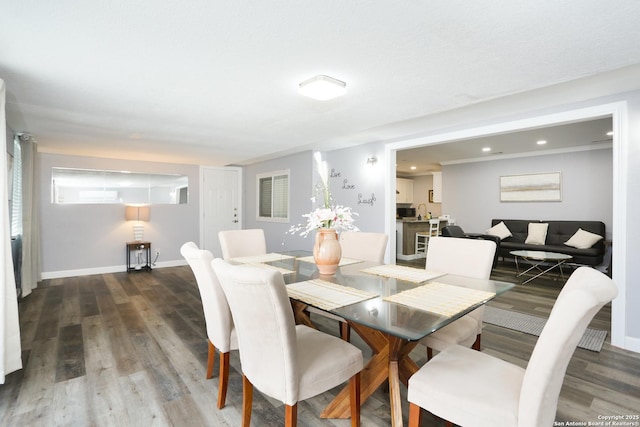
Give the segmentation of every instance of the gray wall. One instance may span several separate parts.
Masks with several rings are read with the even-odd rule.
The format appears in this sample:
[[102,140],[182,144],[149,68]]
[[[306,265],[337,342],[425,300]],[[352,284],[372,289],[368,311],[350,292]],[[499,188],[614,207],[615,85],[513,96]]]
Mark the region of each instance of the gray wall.
[[[292,250],[311,250],[313,243],[313,237],[303,238],[296,234],[292,235],[287,232],[292,225],[303,221],[302,215],[311,211],[313,206],[311,200],[313,193],[313,173],[314,167],[313,154],[309,151],[261,162],[243,168],[244,195],[243,202],[244,209],[243,218],[243,228],[247,229],[254,228],[262,228],[265,232],[267,251],[272,252]],[[256,194],[257,188],[256,175],[286,169],[290,170],[290,223],[279,222],[257,221],[257,199]]]
[[13,156],[14,148],[14,132],[7,124],[6,129],[6,150],[9,155]]
[[[333,176],[330,180],[330,189],[337,204],[351,207],[353,212],[359,213],[355,218],[357,227],[362,231],[371,232],[384,232],[385,227],[384,220],[384,195],[385,187],[384,164],[384,143],[373,143],[349,148],[331,151],[326,153],[326,160],[330,171],[333,171]],[[366,164],[367,159],[372,157],[379,160],[374,164]]]
[[189,175],[189,203],[180,205],[152,205],[150,209],[150,221],[144,224],[144,239],[152,242],[152,253],[159,249],[158,267],[185,263],[178,250],[183,243],[190,240],[199,242],[199,166],[70,156],[40,153],[40,173],[41,241],[43,278],[87,274],[97,271],[125,271],[125,242],[133,240],[132,224],[124,219],[125,205],[59,205],[51,203],[51,167],[67,167],[159,173],[176,173]]
[[[311,198],[315,196],[315,186],[319,181],[312,150],[302,153],[262,162],[245,167],[243,177],[245,182],[243,228],[262,228],[265,232],[268,251],[295,250],[311,250],[314,242],[313,233],[305,238],[287,233],[291,226],[304,222],[302,215],[308,213],[318,207],[318,203],[312,203]],[[385,186],[382,160],[384,147],[383,143],[376,143],[323,153],[323,158],[327,161],[330,173],[329,186],[336,203],[351,207],[359,215],[355,217],[357,226],[361,231],[384,232],[384,190]],[[256,221],[256,174],[284,169],[290,169],[290,221],[287,223]],[[366,163],[367,158],[377,156],[379,162],[373,165]]]
[[[613,205],[613,162],[611,149],[598,150],[512,159],[450,165],[443,167],[443,211],[449,213],[466,232],[482,232],[490,227],[492,218],[515,219],[566,220],[596,220],[605,222],[607,230],[607,239],[611,239]],[[499,182],[500,176],[538,173],[561,172],[561,180],[562,202],[500,202]]]

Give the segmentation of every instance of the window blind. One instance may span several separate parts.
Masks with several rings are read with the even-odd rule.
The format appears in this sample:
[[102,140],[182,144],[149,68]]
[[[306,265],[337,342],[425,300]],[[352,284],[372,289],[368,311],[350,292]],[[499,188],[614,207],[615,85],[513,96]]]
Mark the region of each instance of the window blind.
[[273,177],[273,215],[271,215],[275,218],[288,218],[288,175],[282,175]]
[[260,186],[259,195],[260,193],[259,202],[259,217],[271,217],[272,208],[272,176],[267,178],[262,178],[259,180]]

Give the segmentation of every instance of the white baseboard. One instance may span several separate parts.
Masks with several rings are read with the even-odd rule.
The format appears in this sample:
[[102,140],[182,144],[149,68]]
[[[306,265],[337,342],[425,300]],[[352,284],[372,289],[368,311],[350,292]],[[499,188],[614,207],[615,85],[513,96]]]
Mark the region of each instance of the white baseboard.
[[632,351],[638,353],[640,353],[640,338],[638,338],[626,336],[624,342],[624,348],[627,350]]
[[[110,266],[71,270],[67,270],[47,272],[42,272],[41,277],[42,280],[89,275],[114,273],[119,272],[126,272],[126,265],[118,265],[116,266]],[[182,260],[166,261],[156,263],[152,268],[162,268],[188,265],[185,259]]]

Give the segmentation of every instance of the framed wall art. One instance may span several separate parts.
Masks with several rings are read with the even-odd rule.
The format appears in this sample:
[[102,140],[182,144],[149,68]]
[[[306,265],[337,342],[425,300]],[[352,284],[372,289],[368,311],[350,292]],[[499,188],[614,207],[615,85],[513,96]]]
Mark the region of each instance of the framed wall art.
[[552,173],[546,173],[503,176],[500,177],[500,202],[556,202],[561,201],[561,172],[554,172]]

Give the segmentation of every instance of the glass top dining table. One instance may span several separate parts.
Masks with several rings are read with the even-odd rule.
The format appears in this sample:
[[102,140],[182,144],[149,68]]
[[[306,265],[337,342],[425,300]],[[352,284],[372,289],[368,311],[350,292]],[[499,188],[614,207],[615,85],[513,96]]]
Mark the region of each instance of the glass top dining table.
[[[381,267],[392,271],[404,268],[366,261],[343,259],[336,273],[330,276],[320,276],[310,252],[304,251],[293,251],[277,254],[269,254],[259,262],[280,270],[288,287],[305,286],[308,280],[339,289],[342,285],[353,293],[367,293],[367,298],[348,305],[327,309],[308,300],[297,299],[289,291],[296,322],[314,327],[307,309],[311,305],[343,318],[372,350],[372,356],[361,373],[361,403],[365,402],[383,383],[387,382],[389,391],[391,426],[398,427],[403,425],[402,406],[400,402],[400,384],[407,386],[409,379],[419,368],[409,355],[420,339],[443,327],[512,288],[513,283],[491,280],[484,280],[446,274],[439,275],[432,280],[414,281],[374,274],[363,270]],[[437,285],[435,293],[429,294],[435,299],[456,299],[461,290],[474,294],[474,302],[469,305],[453,305],[452,309],[441,313],[386,299],[402,296],[405,291],[422,291],[428,285]],[[320,414],[321,418],[348,418],[350,414],[349,386],[345,386]],[[423,269],[404,270],[420,275],[427,273]],[[419,295],[413,299],[422,302],[429,298]]]
[[[291,251],[282,253],[283,259],[266,263],[293,272],[283,275],[286,284],[318,279],[379,295],[353,304],[326,311],[346,319],[409,341],[419,340],[487,302],[491,299],[513,288],[514,283],[485,279],[478,279],[448,274],[441,275],[429,281],[417,282],[371,274],[363,270],[382,264],[373,262],[353,260],[350,264],[340,266],[334,276],[320,275],[314,263],[306,261],[311,255],[308,251]],[[422,286],[431,282],[436,282],[453,286],[484,291],[492,295],[453,314],[440,314],[386,300],[383,298]]]

